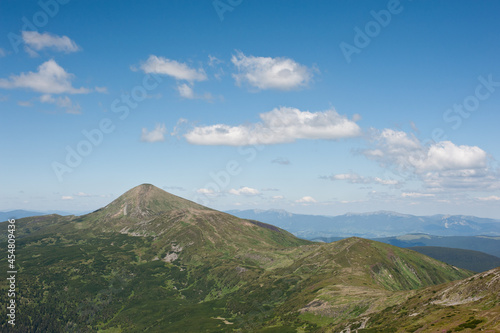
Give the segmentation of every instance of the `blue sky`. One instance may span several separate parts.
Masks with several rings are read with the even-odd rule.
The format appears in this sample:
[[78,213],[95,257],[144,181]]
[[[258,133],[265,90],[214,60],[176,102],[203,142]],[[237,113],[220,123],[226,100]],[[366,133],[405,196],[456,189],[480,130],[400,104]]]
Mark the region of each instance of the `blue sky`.
[[93,1],[43,0],[39,2],[0,1],[0,151],[4,158],[1,164],[0,211],[13,209],[87,211],[102,207],[128,189],[142,183],[151,183],[175,194],[220,210],[277,208],[299,213],[335,215],[351,212],[387,210],[416,214],[465,214],[500,218],[500,176],[499,172],[500,40],[499,3],[492,1],[249,1],[245,0],[189,1],[119,1]]

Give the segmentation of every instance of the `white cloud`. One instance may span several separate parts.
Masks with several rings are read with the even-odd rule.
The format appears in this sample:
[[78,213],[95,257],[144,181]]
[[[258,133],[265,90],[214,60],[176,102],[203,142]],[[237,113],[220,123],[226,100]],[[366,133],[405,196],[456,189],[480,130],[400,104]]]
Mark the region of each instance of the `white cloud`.
[[40,102],[45,103],[54,104],[58,106],[59,107],[64,108],[66,109],[66,113],[75,114],[80,114],[81,112],[81,108],[79,104],[74,104],[68,96],[54,98],[49,94],[45,94],[40,97]]
[[338,203],[345,204],[353,204],[366,202],[366,200],[341,200],[339,201],[338,202]]
[[491,195],[493,196],[483,197],[479,197],[476,199],[483,201],[500,201],[500,197],[499,196]]
[[416,149],[420,148],[420,143],[416,137],[412,135],[409,135],[405,132],[401,131],[397,131],[390,129],[384,129],[380,135],[380,137],[384,140],[386,145],[395,149],[402,147],[409,149]]
[[357,175],[359,174],[351,173],[345,173],[343,174],[338,174],[327,177],[331,180],[344,180],[349,182],[350,183],[369,183],[369,180],[364,177]]
[[300,111],[299,109],[286,107],[276,108],[269,112],[260,114],[261,122],[253,124],[248,124],[236,126],[232,126],[221,124],[208,126],[196,127],[184,135],[189,143],[203,145],[222,145],[235,146],[261,144],[268,144],[289,143],[299,139],[338,139],[358,136],[361,134],[361,130],[357,124],[346,117],[340,115],[334,110],[319,112]]
[[168,190],[184,191],[186,191],[186,189],[182,187],[178,186],[164,186],[163,189]]
[[141,64],[140,68],[146,73],[162,74],[171,76],[178,80],[183,80],[191,82],[196,81],[203,81],[207,79],[207,77],[203,69],[198,69],[198,70],[191,68],[184,63],[180,63],[174,60],[169,59],[152,55],[147,59],[147,61]]
[[95,90],[96,92],[103,93],[107,94],[108,92],[108,91],[107,87],[97,87],[96,85]]
[[300,88],[307,85],[313,76],[310,69],[288,58],[279,58],[247,56],[238,51],[237,54],[232,56],[231,60],[238,70],[238,74],[232,74],[239,86],[243,82],[247,82],[248,84],[261,90],[268,89],[288,90]]
[[0,79],[0,88],[8,89],[19,88],[25,88],[33,90],[37,92],[48,94],[60,94],[64,93],[75,94],[80,94],[89,93],[90,90],[82,87],[77,89],[72,86],[71,81],[74,77],[74,75],[67,72],[53,60],[51,59],[42,64],[38,68],[38,72],[21,73],[20,75],[12,75],[7,79]]
[[283,165],[288,165],[292,163],[286,158],[282,157],[279,157],[271,161],[271,163],[275,163]]
[[284,196],[280,195],[275,195],[277,196],[273,196],[272,199],[276,200],[280,200],[284,199]]
[[163,136],[167,133],[166,128],[164,124],[156,124],[156,126],[154,130],[149,131],[145,128],[142,128],[142,130],[141,141],[146,142],[160,142],[165,140]]
[[222,63],[223,63],[223,61],[214,56],[210,55],[208,55],[209,61],[209,66],[213,67]]
[[476,146],[469,146],[463,145],[457,146],[448,140],[431,145],[427,151],[427,155],[422,158],[413,158],[409,161],[414,165],[418,172],[449,170],[454,170],[477,169],[486,167],[487,163],[487,156],[486,152]]
[[177,136],[178,138],[179,132],[183,131],[182,130],[182,126],[183,128],[188,122],[188,120],[183,118],[180,118],[177,122],[172,131],[170,134],[172,136]]
[[355,173],[346,173],[342,174],[338,174],[327,177],[320,177],[324,179],[329,179],[333,181],[341,180],[346,181],[352,184],[364,184],[377,183],[383,185],[399,185],[399,181],[390,179],[382,179],[378,177],[367,177],[361,176]]
[[177,86],[177,88],[181,97],[189,99],[194,99],[195,97],[195,95],[192,88],[188,85],[184,83]]
[[74,196],[78,197],[93,198],[97,198],[95,197],[102,198],[111,197],[111,195],[88,194],[88,193],[83,192],[79,192],[74,195]]
[[374,140],[376,143],[376,149],[368,150],[362,152],[369,158],[376,160],[382,164],[388,163],[397,165],[405,169],[409,169],[413,170],[417,173],[423,173],[431,171],[475,169],[487,167],[487,154],[483,150],[476,146],[456,145],[449,141],[445,141],[434,143],[428,146],[424,146],[417,138],[402,131],[395,131],[391,129],[385,129],[381,133],[374,134]]
[[45,48],[51,48],[61,52],[69,53],[79,51],[80,49],[78,45],[67,36],[59,36],[52,34],[46,32],[42,34],[36,31],[23,31],[22,36],[23,40],[28,47],[27,52],[34,56],[33,49],[39,51]]
[[309,196],[305,196],[300,199],[299,199],[294,202],[301,203],[315,203],[317,202],[313,197]]
[[4,49],[0,48],[0,58],[6,56],[6,53]]
[[196,190],[197,193],[202,194],[206,196],[210,196],[215,197],[221,194],[218,190],[217,192],[212,189],[202,188]]
[[72,200],[75,199],[71,196],[62,196],[61,199],[64,200]]
[[400,195],[403,197],[417,198],[426,197],[433,197],[436,195],[434,194],[427,193],[409,192],[405,192]]
[[190,85],[183,83],[184,84],[179,84],[177,85],[177,89],[179,93],[180,96],[187,99],[200,99],[211,100],[214,98],[213,97],[210,93],[206,93],[202,95],[195,94],[192,87]]
[[384,185],[398,185],[399,183],[399,181],[390,179],[382,179],[378,177],[375,177],[373,180],[377,183]]
[[35,51],[29,47],[27,46],[25,46],[24,49],[29,55],[30,57],[34,58],[39,56],[39,54]]
[[259,195],[260,193],[257,189],[246,187],[242,187],[239,189],[230,189],[229,192],[230,194],[237,195],[241,195],[252,196]]
[[385,128],[382,132],[376,132],[372,136],[373,149],[366,150],[362,152],[367,158],[377,161],[381,166],[390,168],[406,175],[413,176],[423,181],[428,190],[437,191],[450,190],[459,188],[464,189],[490,190],[500,188],[498,173],[492,166],[487,153],[477,146],[457,145],[449,141],[436,142],[425,146],[413,135]]

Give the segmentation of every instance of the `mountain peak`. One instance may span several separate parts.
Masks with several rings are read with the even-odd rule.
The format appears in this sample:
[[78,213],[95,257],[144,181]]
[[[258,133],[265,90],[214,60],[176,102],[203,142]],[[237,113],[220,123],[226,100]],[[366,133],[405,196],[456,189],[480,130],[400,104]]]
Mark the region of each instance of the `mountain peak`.
[[209,208],[200,205],[196,203],[169,193],[151,184],[141,184],[129,190],[106,206],[101,209],[107,216],[114,217],[126,216],[138,218],[155,215],[174,210],[187,210],[191,209],[202,210],[209,210]]

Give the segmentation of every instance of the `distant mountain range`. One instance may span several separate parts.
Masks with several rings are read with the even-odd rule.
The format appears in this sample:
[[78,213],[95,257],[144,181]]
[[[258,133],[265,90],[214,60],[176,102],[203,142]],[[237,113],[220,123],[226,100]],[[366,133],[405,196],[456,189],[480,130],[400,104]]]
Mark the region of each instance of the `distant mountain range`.
[[58,210],[42,212],[35,211],[21,210],[10,210],[12,211],[8,211],[0,212],[0,222],[6,221],[9,219],[18,219],[26,217],[37,216],[56,214],[64,216],[69,215],[82,215],[86,213],[87,212],[74,212],[58,211]]
[[439,236],[474,236],[479,235],[500,236],[500,220],[460,215],[446,215],[418,216],[386,211],[356,214],[352,213],[336,216],[329,216],[294,214],[281,210],[231,210],[226,212],[241,218],[253,219],[272,224],[284,229],[299,237],[307,239],[315,239],[321,237],[349,237],[354,236],[366,238],[375,238],[397,236],[416,233],[421,233]]
[[457,236],[445,237],[420,234],[411,234],[396,237],[376,238],[374,240],[400,247],[404,248],[430,246],[431,247],[443,247],[478,251],[498,257],[500,257],[500,237],[490,236]]

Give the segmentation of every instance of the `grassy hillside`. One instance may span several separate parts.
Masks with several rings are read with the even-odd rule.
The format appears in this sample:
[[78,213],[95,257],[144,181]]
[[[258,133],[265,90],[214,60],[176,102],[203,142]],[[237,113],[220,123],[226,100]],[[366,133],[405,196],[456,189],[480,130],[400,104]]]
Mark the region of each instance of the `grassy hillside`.
[[338,332],[347,328],[354,330],[359,328],[358,333],[393,332],[475,332],[479,331],[492,332],[500,332],[500,267],[492,270],[478,274],[463,280],[427,288],[413,293],[406,301],[360,319],[323,329],[322,332]]
[[410,249],[455,266],[477,272],[483,272],[500,266],[500,258],[484,253],[477,251],[441,247],[421,246],[423,247],[410,247]]
[[[279,228],[256,221],[242,219],[203,207],[160,190],[151,185],[140,185],[96,212],[81,217],[56,215],[21,219],[17,221],[16,264],[18,268],[18,318],[15,331],[56,332],[211,332],[258,331],[271,327],[269,332],[312,332],[400,304],[417,289],[471,276],[470,272],[456,268],[415,252],[360,238],[351,238],[329,244],[315,243],[299,239]],[[7,304],[6,279],[1,279],[0,303]],[[0,324],[3,333],[10,330],[5,321],[5,307],[0,307]],[[1,225],[2,235],[6,235],[6,225]],[[7,271],[5,258],[0,269]],[[1,246],[6,246],[4,237]]]

